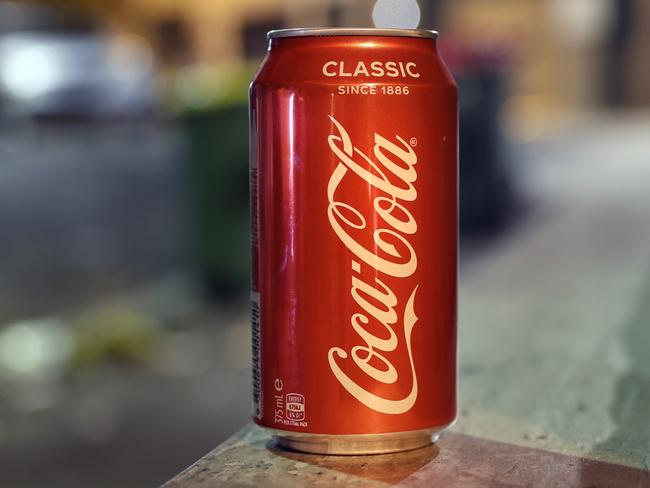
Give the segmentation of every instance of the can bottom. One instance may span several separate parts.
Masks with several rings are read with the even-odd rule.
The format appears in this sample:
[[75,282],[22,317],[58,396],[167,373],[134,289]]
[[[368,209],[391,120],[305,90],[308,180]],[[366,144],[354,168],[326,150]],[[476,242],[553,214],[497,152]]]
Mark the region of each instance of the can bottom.
[[411,450],[424,447],[433,443],[448,426],[414,431],[392,433],[372,434],[338,435],[314,434],[301,433],[272,429],[268,429],[273,436],[273,440],[278,447],[301,452],[330,455],[359,455],[384,454]]

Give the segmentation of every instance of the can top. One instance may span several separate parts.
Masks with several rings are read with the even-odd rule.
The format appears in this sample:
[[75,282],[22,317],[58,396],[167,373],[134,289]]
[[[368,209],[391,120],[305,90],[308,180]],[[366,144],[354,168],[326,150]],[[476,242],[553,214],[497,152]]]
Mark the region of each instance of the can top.
[[317,37],[340,36],[369,36],[392,37],[411,37],[420,38],[437,39],[438,35],[438,31],[419,29],[376,28],[293,28],[287,29],[273,30],[267,33],[267,38],[270,39],[292,37]]

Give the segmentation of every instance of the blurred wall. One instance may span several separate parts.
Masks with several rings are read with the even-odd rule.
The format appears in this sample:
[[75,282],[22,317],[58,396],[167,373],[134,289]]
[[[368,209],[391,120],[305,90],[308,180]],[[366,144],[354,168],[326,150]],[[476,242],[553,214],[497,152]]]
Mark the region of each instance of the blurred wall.
[[[479,47],[495,47],[508,51],[511,60],[509,84],[512,96],[534,96],[541,110],[579,111],[604,105],[627,106],[650,103],[650,2],[643,0],[420,0],[426,17],[422,23],[441,29],[445,37]],[[264,32],[272,28],[307,26],[369,26],[374,0],[63,0],[76,8],[81,6],[98,17],[114,31],[137,33],[154,41],[163,61],[170,61],[170,67],[195,62],[215,64],[240,61],[244,57],[260,57],[265,49]],[[429,11],[435,11],[435,18],[429,19]],[[170,50],[175,50],[177,55],[168,56]]]
[[[455,37],[475,45],[496,45],[510,51],[513,61],[510,83],[512,95],[539,96],[544,109],[579,110],[592,109],[603,104],[630,106],[650,103],[650,2],[643,0],[456,0],[448,2],[443,23]],[[612,102],[606,94],[615,83],[620,83],[621,100]]]
[[103,8],[108,13],[112,27],[118,30],[136,31],[149,37],[159,35],[159,27],[174,21],[187,26],[195,59],[210,63],[238,60],[245,54],[245,31],[258,25],[269,29],[296,26],[319,26],[336,24],[368,26],[373,1],[369,0],[328,1],[318,0],[194,0],[190,2],[183,0],[123,0],[116,2],[103,2],[95,3],[88,0],[71,0],[72,4],[81,2],[91,9]]
[[635,19],[638,25],[631,37],[631,43],[629,57],[626,61],[625,67],[627,71],[624,78],[629,92],[629,99],[625,101],[630,105],[650,105],[650,2],[643,0],[636,3]]
[[[581,35],[571,35],[572,30],[567,24],[576,22],[575,17],[562,21],[562,15],[566,14],[566,6],[573,0],[564,0],[564,6],[555,1],[523,0],[455,0],[448,10],[445,23],[450,26],[455,36],[475,45],[493,44],[509,51],[514,64],[510,81],[511,92],[515,95],[536,95],[545,97],[548,106],[553,105],[580,107],[591,104],[596,100],[598,89],[589,83],[585,84],[584,79],[589,77],[595,68],[594,62],[598,34],[594,33],[595,25],[585,26]],[[581,20],[595,24],[600,20]],[[566,63],[567,58],[571,58],[571,63]]]

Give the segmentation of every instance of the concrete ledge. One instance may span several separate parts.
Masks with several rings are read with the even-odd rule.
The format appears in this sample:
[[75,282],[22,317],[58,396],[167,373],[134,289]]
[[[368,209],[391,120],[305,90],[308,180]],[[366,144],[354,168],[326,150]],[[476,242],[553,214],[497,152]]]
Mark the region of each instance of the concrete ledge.
[[231,438],[164,485],[164,488],[252,487],[336,486],[359,487],[407,486],[412,487],[483,487],[572,486],[605,488],[612,487],[650,487],[650,472],[636,468],[487,440],[454,433],[445,434],[438,444],[424,448],[395,454],[368,456],[320,456],[281,450],[271,444],[270,438],[263,429],[250,423]]

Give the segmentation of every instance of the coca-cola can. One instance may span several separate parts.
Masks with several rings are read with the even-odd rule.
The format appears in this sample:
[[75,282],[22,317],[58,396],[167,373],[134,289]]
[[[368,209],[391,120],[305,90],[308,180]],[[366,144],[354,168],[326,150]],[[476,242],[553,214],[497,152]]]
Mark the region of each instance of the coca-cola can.
[[255,422],[271,430],[278,445],[301,451],[330,454],[362,454],[400,451],[428,445],[455,420],[457,371],[456,344],[457,290],[457,140],[458,112],[456,84],[438,54],[435,31],[383,29],[291,29],[269,32],[269,51],[250,89],[250,162],[252,243],[253,414]]

